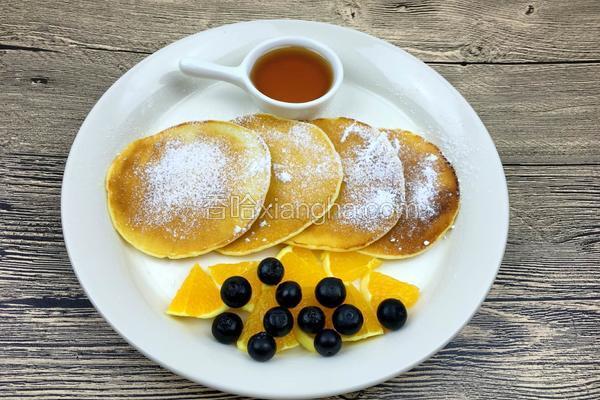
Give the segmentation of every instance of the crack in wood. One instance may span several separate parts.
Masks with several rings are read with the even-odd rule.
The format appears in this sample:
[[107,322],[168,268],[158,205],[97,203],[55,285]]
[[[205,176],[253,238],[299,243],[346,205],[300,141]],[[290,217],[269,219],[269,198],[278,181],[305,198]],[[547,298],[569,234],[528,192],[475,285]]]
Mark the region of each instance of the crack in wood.
[[121,49],[113,48],[109,48],[96,46],[82,45],[78,45],[74,47],[83,49],[99,51],[113,52],[120,53],[124,53],[141,54],[148,55],[153,54],[153,52],[140,50]]
[[520,298],[509,298],[487,297],[483,303],[524,303],[533,301],[536,302],[554,302],[558,301],[563,302],[579,302],[583,301],[588,302],[596,302],[600,301],[600,297],[596,296],[582,297],[584,296],[570,297],[567,298],[563,297],[558,297],[542,296],[544,297]]
[[511,66],[534,65],[558,65],[581,64],[600,64],[600,59],[591,59],[589,60],[567,60],[545,61],[423,61],[429,65],[459,65],[463,66],[472,65],[502,65]]
[[[509,66],[532,65],[557,65],[580,64],[600,64],[600,59],[590,59],[588,60],[566,60],[544,61],[495,61],[491,60],[481,61],[469,61],[465,60],[453,61],[423,61],[429,65],[458,65],[462,66],[477,65],[505,65]],[[98,46],[76,44],[71,47],[79,49],[119,53],[151,55],[155,52],[150,51],[118,48],[113,48]],[[47,52],[60,53],[60,51],[45,48],[15,45],[0,44],[0,50],[26,51],[35,52]],[[471,55],[479,57],[484,50],[479,44],[474,46],[469,46],[466,51]],[[357,15],[358,7],[345,10],[349,19],[354,19]]]
[[18,45],[14,45],[4,44],[0,43],[0,50],[19,51],[41,52],[47,52],[58,53],[59,51],[48,49],[47,48],[35,47]]
[[11,299],[0,301],[0,309],[13,308],[16,306],[27,306],[33,308],[60,308],[64,309],[81,308],[93,308],[93,306],[89,299],[85,297],[76,298],[56,297],[49,297],[45,296],[40,298],[31,298]]

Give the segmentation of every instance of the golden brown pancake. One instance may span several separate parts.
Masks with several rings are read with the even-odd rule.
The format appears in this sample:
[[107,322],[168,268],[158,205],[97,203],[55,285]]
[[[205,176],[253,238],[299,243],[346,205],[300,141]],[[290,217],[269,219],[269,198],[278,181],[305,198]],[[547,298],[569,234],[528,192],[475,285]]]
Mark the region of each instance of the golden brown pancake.
[[459,209],[459,184],[454,169],[441,152],[436,146],[417,135],[407,131],[397,130],[385,130],[389,139],[397,150],[404,167],[404,173],[406,184],[406,206],[398,223],[382,238],[360,251],[381,258],[404,258],[416,255],[426,250],[452,226]]
[[247,129],[228,122],[206,121],[185,123],[165,130],[157,134],[134,141],[117,156],[108,170],[106,182],[108,208],[115,228],[127,242],[143,252],[156,257],[181,258],[199,255],[225,245],[242,235],[258,216],[269,186],[270,178],[270,155],[264,140]]
[[344,170],[344,178],[339,195],[334,205],[322,220],[318,221],[287,242],[291,244],[308,248],[338,251],[348,251],[360,249],[377,240],[396,224],[399,218],[404,201],[404,182],[402,166],[397,154],[384,133],[363,123],[347,118],[335,118],[310,121],[321,128],[329,136],[341,158]]
[[250,129],[262,137],[269,147],[272,163],[272,177],[270,187],[265,200],[263,213],[244,235],[230,244],[217,251],[229,255],[242,255],[256,252],[282,242],[295,235],[320,218],[328,211],[338,196],[343,176],[341,160],[328,137],[319,127],[308,123],[278,118],[267,114],[256,114],[235,119],[235,123]]

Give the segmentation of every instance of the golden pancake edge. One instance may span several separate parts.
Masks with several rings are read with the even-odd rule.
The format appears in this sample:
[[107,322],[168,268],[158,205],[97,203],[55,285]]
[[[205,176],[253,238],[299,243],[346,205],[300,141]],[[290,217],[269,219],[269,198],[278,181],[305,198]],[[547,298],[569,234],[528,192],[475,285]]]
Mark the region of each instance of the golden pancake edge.
[[[181,258],[203,254],[227,244],[243,234],[258,216],[270,183],[270,154],[266,143],[250,130],[228,122],[214,121],[184,123],[167,129],[154,135],[137,140],[128,145],[112,162],[106,177],[107,205],[114,227],[127,242],[143,252],[156,257]],[[254,203],[248,202],[249,197]]]
[[420,254],[432,246],[453,224],[459,210],[460,200],[459,182],[454,169],[444,156],[438,147],[412,132],[394,129],[385,130],[390,141],[397,150],[404,167],[404,173],[406,184],[406,206],[398,223],[383,237],[360,251],[360,252],[381,258],[396,259],[411,257]]
[[344,178],[339,196],[330,211],[322,219],[286,242],[294,245],[313,249],[339,251],[350,251],[363,248],[386,234],[398,222],[404,203],[404,178],[402,164],[385,133],[364,123],[348,118],[327,118],[310,121],[318,126],[328,135],[341,158],[344,170]]
[[235,119],[233,122],[253,131],[264,139],[270,151],[272,164],[272,177],[270,187],[265,200],[262,214],[246,233],[235,241],[216,251],[228,255],[242,255],[256,252],[285,241],[302,231],[325,214],[331,207],[338,196],[343,178],[342,163],[338,154],[328,136],[317,126],[309,123],[279,118],[268,114],[254,114]]

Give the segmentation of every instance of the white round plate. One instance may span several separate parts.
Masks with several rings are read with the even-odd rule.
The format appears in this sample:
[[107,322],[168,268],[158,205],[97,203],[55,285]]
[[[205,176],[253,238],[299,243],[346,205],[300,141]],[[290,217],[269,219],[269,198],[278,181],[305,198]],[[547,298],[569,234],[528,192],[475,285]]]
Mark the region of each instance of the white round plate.
[[[309,398],[346,393],[382,382],[412,368],[441,349],[470,319],[487,295],[502,260],[508,229],[508,194],[502,167],[492,140],[476,113],[456,90],[430,67],[390,43],[353,30],[321,23],[289,20],[243,22],[201,32],[176,42],[151,55],[127,72],[104,94],[86,118],[74,142],[65,169],[62,192],[62,222],[65,241],[74,270],[92,303],[120,335],[152,360],[190,380],[228,392],[266,398]],[[346,347],[335,357],[325,359],[297,348],[279,355],[267,363],[256,363],[232,346],[220,345],[210,337],[210,321],[173,318],[163,312],[194,261],[206,266],[230,258],[213,254],[181,261],[161,260],[146,256],[127,245],[113,229],[106,207],[104,183],[106,170],[117,153],[133,140],[186,120],[227,119],[258,111],[245,93],[230,84],[184,77],[178,70],[178,59],[184,56],[194,56],[235,66],[252,46],[266,39],[285,35],[301,35],[324,42],[340,55],[345,69],[345,81],[331,105],[321,116],[349,116],[379,127],[402,127],[419,133],[440,146],[455,167],[460,180],[461,210],[453,230],[423,255],[404,261],[386,261],[381,271],[419,286],[423,294],[402,330]]]

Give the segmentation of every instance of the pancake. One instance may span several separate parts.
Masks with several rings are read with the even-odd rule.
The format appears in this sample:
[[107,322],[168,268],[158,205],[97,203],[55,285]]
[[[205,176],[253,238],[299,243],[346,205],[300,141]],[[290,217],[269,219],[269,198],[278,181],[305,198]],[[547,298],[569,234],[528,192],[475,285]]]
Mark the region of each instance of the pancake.
[[452,226],[459,209],[459,183],[454,169],[441,152],[436,146],[417,135],[407,131],[395,130],[386,130],[389,139],[397,150],[404,167],[404,173],[406,184],[406,206],[398,223],[382,238],[362,250],[363,253],[382,258],[394,259],[414,256],[426,250]]
[[295,235],[320,218],[330,209],[338,195],[343,177],[341,160],[328,137],[319,127],[308,123],[278,118],[267,114],[255,114],[235,119],[235,123],[252,130],[263,138],[270,150],[272,161],[272,177],[270,187],[266,197],[263,213],[244,235],[232,243],[218,250],[221,253],[229,255],[242,255],[256,252],[282,242]]
[[[228,122],[207,121],[185,123],[165,130],[157,134],[135,141],[125,148],[115,159],[108,170],[106,182],[108,208],[114,227],[126,241],[144,253],[157,257],[180,258],[199,255],[230,243],[245,232],[258,216],[270,183],[270,156],[268,148],[262,139],[249,130]],[[245,212],[239,213],[241,203]]]
[[361,122],[346,118],[318,119],[311,122],[320,127],[329,136],[341,158],[344,170],[344,178],[339,196],[330,211],[319,221],[288,241],[291,244],[307,248],[337,251],[348,251],[360,249],[380,238],[398,222],[404,202],[404,182],[402,165],[395,150],[384,133]]

